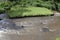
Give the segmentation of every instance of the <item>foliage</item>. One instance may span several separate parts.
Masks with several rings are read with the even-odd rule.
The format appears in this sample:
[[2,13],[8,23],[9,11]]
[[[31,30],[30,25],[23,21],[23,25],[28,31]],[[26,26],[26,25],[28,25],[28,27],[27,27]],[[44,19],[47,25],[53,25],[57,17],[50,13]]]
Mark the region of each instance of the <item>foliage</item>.
[[46,1],[48,2],[43,2],[42,1],[41,6],[45,7],[49,9],[52,9],[50,8],[54,5],[51,4],[51,1]]
[[[8,1],[2,2],[0,3],[0,13],[4,13],[5,12],[8,13],[10,15],[10,17],[17,17],[18,16],[19,17],[19,16],[27,16],[31,14],[31,15],[37,15],[38,14],[38,15],[42,15],[43,14],[45,15],[45,14],[51,14],[51,11],[46,11],[46,8],[50,9],[60,11],[60,3],[59,3],[60,1],[59,0],[7,0]],[[44,9],[44,10],[42,10],[42,9]],[[44,11],[43,13],[42,11]],[[27,13],[30,13],[30,14]],[[41,8],[43,8],[41,9]],[[27,12],[27,11],[29,11]],[[27,14],[25,15],[25,14]],[[42,10],[42,11],[41,10]],[[34,12],[35,11],[35,12]],[[45,11],[46,11],[46,12]]]
[[[58,2],[59,4],[60,0],[7,0],[7,1],[1,4],[0,6],[5,7],[3,8],[8,9],[12,7],[13,6],[17,5],[21,5],[23,7],[35,6],[38,7],[45,7],[45,8],[57,10],[56,7],[55,3],[56,4],[59,5],[57,4]],[[58,7],[57,6],[57,8],[58,8]]]
[[0,15],[1,13],[5,13],[3,12],[5,11],[3,6],[1,6],[2,3],[0,3]]
[[58,11],[60,11],[60,3],[58,3]]
[[29,16],[42,15],[49,15],[54,14],[50,11],[52,10],[45,9],[47,8],[35,7],[31,7],[23,8],[21,11],[21,6],[20,8],[18,4],[16,7],[11,8],[10,12],[7,14],[11,17],[20,17]]
[[59,37],[57,38],[56,39],[56,40],[60,40],[60,37]]

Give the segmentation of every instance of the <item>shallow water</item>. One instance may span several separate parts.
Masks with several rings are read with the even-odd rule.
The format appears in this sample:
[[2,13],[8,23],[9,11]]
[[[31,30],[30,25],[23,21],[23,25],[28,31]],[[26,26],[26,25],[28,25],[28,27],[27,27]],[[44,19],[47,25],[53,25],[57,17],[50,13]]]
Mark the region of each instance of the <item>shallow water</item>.
[[15,19],[11,19],[14,23],[15,21],[16,26],[20,26],[21,27],[23,25],[25,27],[18,30],[15,30],[11,29],[13,30],[9,30],[1,31],[0,34],[0,40],[54,40],[58,37],[60,37],[60,17],[56,16],[57,17],[53,16],[48,16],[50,17],[31,17],[23,18]]

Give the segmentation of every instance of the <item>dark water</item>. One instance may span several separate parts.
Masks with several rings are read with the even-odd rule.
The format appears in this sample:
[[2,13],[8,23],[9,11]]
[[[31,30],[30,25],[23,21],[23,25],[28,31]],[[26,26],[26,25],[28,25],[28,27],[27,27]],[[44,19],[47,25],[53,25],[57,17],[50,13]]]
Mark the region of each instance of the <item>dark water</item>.
[[11,29],[7,30],[6,28],[6,31],[0,31],[0,40],[54,40],[58,37],[60,37],[60,17],[56,16],[52,16],[48,17],[31,17],[23,18],[15,19],[11,19],[11,21],[15,22],[16,26],[23,26],[21,25],[25,26],[21,29],[17,30],[12,29],[11,31]]

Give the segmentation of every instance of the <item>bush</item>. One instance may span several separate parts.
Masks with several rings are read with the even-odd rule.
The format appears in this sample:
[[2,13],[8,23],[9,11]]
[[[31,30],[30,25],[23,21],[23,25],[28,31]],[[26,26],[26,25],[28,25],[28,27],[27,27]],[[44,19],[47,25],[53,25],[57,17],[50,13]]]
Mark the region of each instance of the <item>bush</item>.
[[0,3],[0,13],[9,11],[11,8],[12,7],[16,5],[16,2],[12,2],[6,1],[8,2],[4,2]]
[[44,7],[40,4],[36,4],[36,7]]
[[52,8],[53,4],[51,4],[51,1],[36,1],[35,5],[37,6],[35,7],[44,7],[50,9]]
[[5,7],[1,6],[2,3],[0,3],[0,10],[0,14],[5,12],[4,8]]
[[51,9],[52,7],[52,3],[51,5],[50,1],[46,1],[48,2],[42,2],[41,5],[46,8]]
[[54,13],[50,12],[52,11],[45,8],[37,7],[31,7],[23,8],[18,5],[17,5],[13,7],[12,7],[10,11],[8,13],[9,16],[12,17],[19,17],[30,16],[43,15],[50,15]]
[[5,13],[5,10],[0,10],[0,14]]
[[56,9],[54,5],[53,5],[51,9],[56,11]]
[[58,10],[60,13],[60,3],[58,3]]

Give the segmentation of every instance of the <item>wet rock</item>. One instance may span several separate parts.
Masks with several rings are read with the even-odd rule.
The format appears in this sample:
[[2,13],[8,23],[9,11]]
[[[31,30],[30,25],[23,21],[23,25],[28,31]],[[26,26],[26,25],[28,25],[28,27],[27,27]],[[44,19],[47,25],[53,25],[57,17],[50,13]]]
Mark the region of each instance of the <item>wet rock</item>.
[[22,28],[24,28],[23,24],[21,27]]
[[47,28],[42,28],[43,33],[44,32],[48,32],[50,30]]
[[48,24],[48,20],[43,20],[45,21],[41,22],[41,24]]
[[4,19],[0,21],[1,27],[1,28],[8,29],[16,29],[20,27],[17,27],[15,23],[8,19]]
[[0,19],[4,19],[8,18],[8,15],[6,14],[0,14]]
[[60,13],[55,13],[54,16],[60,16]]

